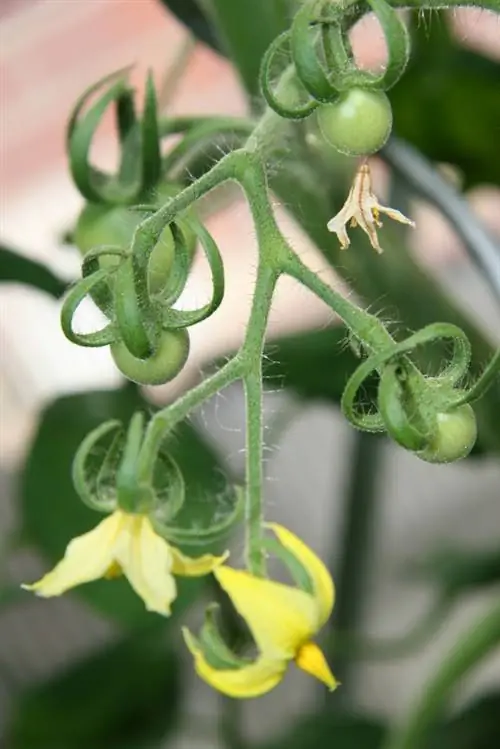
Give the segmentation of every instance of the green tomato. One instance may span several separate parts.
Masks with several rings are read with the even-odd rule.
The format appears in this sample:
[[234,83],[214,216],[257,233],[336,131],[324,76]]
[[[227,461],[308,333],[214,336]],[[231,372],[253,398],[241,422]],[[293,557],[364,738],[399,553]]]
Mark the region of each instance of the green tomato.
[[437,414],[437,428],[432,440],[426,448],[416,453],[423,460],[433,463],[447,463],[456,461],[466,457],[474,446],[477,436],[477,427],[476,418],[472,408],[469,404],[465,404],[449,412]]
[[[114,245],[125,249],[129,248],[135,229],[145,216],[139,212],[131,211],[124,207],[112,207],[89,203],[84,208],[78,219],[74,234],[74,241],[83,256],[93,248],[100,245]],[[151,254],[148,269],[148,280],[150,293],[155,294],[161,291],[167,282],[173,263],[175,247],[171,229],[167,226],[163,231]],[[119,263],[119,257],[114,255],[104,255],[98,259],[101,268],[108,268]]]
[[385,93],[378,91],[372,91],[360,88],[354,88],[340,94],[336,102],[321,105],[317,111],[317,118],[320,129],[326,141],[340,152],[350,156],[366,156],[379,150],[386,143],[392,128],[392,109],[388,98]]
[[188,357],[190,345],[189,332],[185,329],[163,331],[160,337],[156,351],[148,359],[140,359],[133,356],[122,341],[115,342],[109,347],[116,365],[125,377],[140,384],[149,385],[159,385],[168,382],[176,377],[183,367]]

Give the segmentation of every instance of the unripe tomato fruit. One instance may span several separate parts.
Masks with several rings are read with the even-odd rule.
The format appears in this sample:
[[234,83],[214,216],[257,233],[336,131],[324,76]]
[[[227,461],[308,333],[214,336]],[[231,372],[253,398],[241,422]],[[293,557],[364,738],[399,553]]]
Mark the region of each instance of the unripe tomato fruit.
[[477,427],[476,418],[472,407],[467,403],[449,412],[437,414],[437,430],[430,443],[426,448],[416,453],[423,460],[433,463],[447,463],[456,461],[467,456],[474,446],[477,436]]
[[[114,245],[125,249],[129,249],[134,231],[144,217],[140,212],[133,212],[123,207],[112,207],[96,204],[87,204],[80,215],[74,233],[74,241],[83,256],[93,248],[100,245]],[[149,292],[155,294],[162,290],[166,283],[173,263],[175,247],[171,229],[167,226],[162,233],[150,256],[148,271]],[[115,255],[104,255],[98,259],[100,268],[110,267],[119,263],[119,257]]]
[[371,154],[379,150],[386,143],[392,128],[392,109],[387,95],[380,91],[373,91],[360,88],[354,88],[340,94],[337,100],[331,103],[320,105],[317,111],[317,118],[320,129],[326,141],[340,152],[350,156],[363,156]]
[[[128,250],[131,244],[133,234],[139,223],[145,218],[146,214],[131,210],[124,206],[115,206],[87,203],[80,214],[73,235],[73,240],[83,257],[92,249],[100,245],[112,245]],[[149,293],[158,294],[167,283],[174,259],[175,248],[172,230],[166,226],[150,255],[148,271]],[[104,283],[91,292],[95,302],[105,313],[111,302],[111,296]],[[180,190],[174,185],[162,185],[158,189],[153,202],[159,206]],[[195,233],[184,223],[182,227],[190,257],[194,257],[197,240]],[[116,265],[119,261],[118,256],[104,255],[99,258],[100,269]]]
[[147,385],[159,385],[168,382],[176,377],[183,367],[188,357],[190,345],[189,332],[185,329],[162,331],[155,354],[146,359],[140,359],[132,355],[122,341],[113,342],[109,347],[116,365],[125,377],[137,383]]

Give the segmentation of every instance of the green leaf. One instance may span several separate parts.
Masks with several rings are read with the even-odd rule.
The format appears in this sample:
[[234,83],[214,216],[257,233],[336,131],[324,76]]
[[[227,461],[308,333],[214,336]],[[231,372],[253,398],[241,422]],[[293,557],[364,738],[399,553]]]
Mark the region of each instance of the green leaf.
[[154,747],[171,732],[175,725],[181,695],[179,665],[172,647],[165,638],[164,623],[159,619],[160,625],[103,648],[83,660],[71,665],[42,684],[25,692],[15,707],[9,734],[9,746],[15,749],[147,749]]
[[220,52],[220,45],[213,30],[208,17],[199,6],[195,0],[160,0],[160,2],[170,10],[191,32],[194,36],[214,49]]
[[468,552],[455,549],[441,549],[430,555],[429,558],[417,564],[416,569],[412,570],[420,578],[425,578],[440,586],[442,593],[449,597],[471,593],[481,588],[500,584],[500,548],[475,552]]
[[[68,543],[72,538],[93,528],[103,518],[82,503],[76,493],[71,480],[71,468],[74,455],[81,442],[91,430],[107,420],[117,419],[126,424],[135,411],[151,408],[140,398],[136,387],[128,386],[120,390],[82,393],[61,398],[50,405],[43,413],[26,462],[21,484],[22,522],[22,535],[42,552],[49,566],[61,558]],[[187,491],[199,492],[207,505],[211,502],[210,492],[221,486],[222,474],[214,454],[190,425],[183,423],[175,433],[172,446],[172,453],[186,479]],[[132,590],[125,578],[111,580],[101,580],[76,588],[75,592],[105,615],[129,627],[140,627],[148,623],[153,615],[147,612],[142,601]],[[174,613],[181,613],[205,583],[205,578],[190,579],[178,578],[179,595],[174,605]]]
[[217,0],[209,0],[208,6],[213,10],[214,20],[225,48],[239,73],[247,91],[250,96],[259,96],[260,92],[258,80],[261,60],[268,47],[275,38],[288,27],[291,11],[294,4],[287,0]]
[[457,716],[450,721],[442,730],[437,732],[429,744],[428,749],[492,749],[500,744],[500,692],[498,691],[481,697],[468,706]]
[[500,162],[496,145],[498,138],[498,123],[500,119],[500,98],[498,84],[500,77],[500,63],[464,48],[451,33],[447,17],[436,13],[426,22],[415,16],[412,32],[413,41],[411,58],[402,83],[391,90],[390,95],[394,113],[395,133],[415,145],[432,160],[457,165],[463,174],[466,187],[482,183],[500,184]]
[[294,724],[293,729],[282,737],[269,743],[259,745],[258,749],[313,749],[373,749],[377,749],[381,746],[384,735],[384,728],[379,722],[370,718],[339,713],[320,713],[310,716]]
[[7,282],[19,283],[33,287],[41,290],[56,298],[62,297],[68,285],[57,277],[47,268],[43,265],[22,255],[0,244],[0,282],[4,283]]

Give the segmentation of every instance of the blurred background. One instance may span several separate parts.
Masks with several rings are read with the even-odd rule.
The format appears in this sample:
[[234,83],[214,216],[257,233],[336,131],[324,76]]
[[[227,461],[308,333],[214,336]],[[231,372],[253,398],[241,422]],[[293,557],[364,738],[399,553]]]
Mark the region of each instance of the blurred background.
[[[302,674],[292,673],[270,695],[243,705],[228,704],[197,679],[179,638],[179,618],[198,624],[211,589],[187,590],[175,621],[167,627],[143,612],[122,583],[100,583],[58,599],[43,602],[18,591],[19,582],[35,580],[62,552],[70,538],[96,522],[76,501],[68,478],[72,453],[88,430],[112,413],[129,409],[128,395],[106,349],[80,349],[64,339],[59,326],[59,302],[44,292],[16,283],[0,284],[1,321],[0,512],[0,733],[5,749],[115,749],[239,747],[231,732],[261,747],[292,747],[285,731],[326,701],[322,689]],[[449,580],[448,549],[469,560],[500,552],[500,461],[493,449],[451,466],[432,466],[381,439],[356,435],[337,410],[338,395],[319,383],[333,376],[341,342],[331,311],[293,282],[280,285],[270,321],[270,361],[284,364],[270,369],[266,408],[266,509],[268,517],[291,527],[337,571],[345,558],[345,543],[357,518],[345,510],[354,493],[362,497],[357,511],[368,517],[358,574],[352,558],[354,603],[343,596],[342,615],[360,641],[376,643],[373,650],[338,659],[345,687],[331,698],[331,710],[342,709],[349,727],[337,735],[329,728],[332,747],[378,747],[383,725],[404,715],[455,640],[498,595],[499,569],[476,587],[463,585],[444,612],[434,608]],[[170,114],[244,114],[247,100],[231,63],[194,39],[160,0],[3,0],[0,6],[1,104],[1,244],[41,263],[66,283],[79,272],[79,254],[64,239],[84,203],[68,175],[65,153],[65,129],[69,112],[83,89],[107,73],[133,63],[132,81],[141,87],[146,69],[151,67],[161,91],[164,83]],[[239,195],[229,192],[206,206],[207,224],[222,249],[227,275],[227,293],[219,312],[193,329],[191,353],[186,368],[173,383],[142,394],[152,404],[166,403],[199,379],[212,360],[233,350],[240,342],[248,313],[255,268],[255,245],[251,220]],[[433,207],[413,200],[412,212],[418,223],[408,250],[487,340],[500,341],[500,308],[452,229]],[[239,386],[226,390],[191,418],[185,450],[187,459],[197,451],[236,479],[244,468],[244,408]],[[465,187],[470,205],[492,234],[500,238],[500,194],[497,144],[474,160],[479,131],[464,126],[454,177]],[[486,64],[487,74],[477,67],[478,80],[489,80],[491,69],[500,72],[500,26],[493,14],[462,11],[447,21],[458,46]],[[287,211],[286,201],[275,197],[280,223],[303,258],[327,280],[349,293],[348,272],[340,278]],[[454,711],[487,695],[500,708],[500,656],[478,668],[460,692]],[[369,20],[354,29],[355,48],[363,64],[376,66],[383,56],[383,43],[378,29]],[[316,339],[307,334],[334,331],[333,354],[310,359],[306,368],[321,373],[310,381],[298,366]],[[385,316],[413,326],[388,289],[380,288],[364,298]],[[488,728],[452,749],[489,749],[500,736],[495,712],[490,710]],[[105,167],[116,162],[116,147],[111,121],[100,130],[94,156]],[[210,278],[203,264],[196,261],[187,293],[194,301],[205,296]],[[409,126],[404,134],[437,162],[453,162],[437,141],[427,145]],[[442,64],[444,96],[452,98],[458,67]],[[305,731],[303,744],[295,733],[296,746],[331,746]],[[376,161],[373,168],[381,191],[387,184],[387,169]],[[237,535],[232,542],[232,563],[242,563],[242,544]],[[425,21],[429,38],[446,23],[437,16]],[[487,101],[499,96],[497,87],[481,91]],[[487,123],[498,139],[500,119]],[[175,86],[169,72],[181,61]],[[427,95],[424,88],[414,90],[414,98]],[[85,310],[90,325],[96,310]]]

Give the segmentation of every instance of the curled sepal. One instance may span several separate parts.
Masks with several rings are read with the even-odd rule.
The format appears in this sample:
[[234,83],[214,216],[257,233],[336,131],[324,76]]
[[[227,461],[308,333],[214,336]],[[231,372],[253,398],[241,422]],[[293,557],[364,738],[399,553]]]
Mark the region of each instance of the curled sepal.
[[210,604],[205,611],[205,619],[198,638],[196,638],[197,645],[203,653],[208,663],[214,668],[225,670],[239,669],[249,665],[250,661],[237,656],[227,645],[224,641],[220,633],[216,618],[219,608],[218,604]]
[[117,502],[121,509],[129,513],[147,514],[154,507],[154,493],[151,485],[148,480],[143,480],[138,468],[144,434],[144,415],[138,412],[133,415],[128,428],[119,465],[116,472],[116,480]]
[[455,407],[465,404],[474,402],[482,397],[500,375],[500,348],[498,348],[487,365],[482,373],[470,389],[455,401],[451,404]]
[[[94,247],[85,254],[82,264],[82,277],[85,278],[100,270],[111,269],[116,262],[116,268],[120,261],[126,257],[125,251],[120,247],[116,245],[99,245]],[[107,282],[103,282],[95,286],[90,293],[92,299],[102,312],[109,318],[114,317],[113,306],[113,294],[110,286],[111,274]]]
[[279,541],[275,538],[265,536],[262,541],[262,545],[265,550],[277,558],[284,564],[297,587],[309,594],[314,595],[314,586],[310,575],[305,567],[296,556]]
[[235,523],[239,520],[244,503],[244,492],[242,488],[228,485],[219,493],[187,492],[185,502],[175,519],[175,525],[164,523],[160,513],[153,513],[151,519],[158,532],[168,541],[178,546],[203,545],[210,545],[226,537]]
[[417,347],[444,339],[453,341],[453,352],[449,362],[436,377],[422,378],[421,391],[414,394],[417,402],[431,392],[430,388],[434,386],[432,395],[434,411],[445,410],[452,404],[454,399],[453,388],[467,373],[471,355],[470,343],[464,332],[455,325],[444,323],[436,323],[425,327],[405,340],[397,343],[369,357],[352,374],[344,390],[341,401],[341,406],[345,416],[353,425],[365,431],[373,432],[386,431],[385,422],[380,412],[366,413],[360,411],[357,402],[360,389],[367,378],[375,371],[382,373],[384,366],[408,354]]
[[[134,202],[158,182],[161,172],[161,159],[156,96],[151,74],[147,77],[144,108],[141,121],[137,121],[133,101],[133,91],[125,79],[129,69],[124,69],[105,77],[87,89],[77,102],[67,127],[67,147],[71,172],[76,185],[83,196],[91,202],[119,205]],[[95,134],[108,108],[112,104],[116,105],[117,127],[121,147],[120,165],[117,175],[110,175],[94,167],[90,162],[90,152]],[[95,103],[87,109],[88,100],[102,89],[106,90]]]
[[[223,261],[218,246],[210,234],[200,222],[191,219],[190,224],[200,243],[207,259],[211,271],[212,293],[210,300],[200,308],[193,310],[179,310],[171,307],[163,311],[162,320],[163,327],[167,329],[184,328],[195,324],[205,319],[215,312],[221,303],[224,295],[224,288],[225,282]],[[187,250],[184,234],[178,226],[172,223],[172,232],[174,236],[177,251],[178,246],[188,260],[189,257]]]
[[153,469],[153,484],[155,495],[155,506],[154,515],[164,524],[168,524],[175,518],[182,508],[184,504],[186,493],[185,480],[182,472],[177,462],[169,453],[164,450],[160,450]]
[[73,327],[73,318],[81,302],[96,289],[103,289],[102,285],[107,283],[114,270],[114,268],[99,270],[78,281],[69,291],[64,301],[61,311],[61,325],[64,335],[72,342],[78,345],[88,347],[99,347],[111,344],[117,337],[116,325],[109,323],[100,330],[92,333],[77,333]]
[[[283,118],[299,120],[308,117],[317,107],[320,103],[311,97],[296,75],[294,79],[298,101],[294,103],[287,100],[289,96],[285,98],[282,91],[275,91],[273,81],[273,69],[276,56],[290,43],[290,32],[286,31],[277,37],[268,48],[262,60],[260,72],[260,81],[262,93],[269,107]],[[292,87],[289,79],[287,88]],[[305,98],[305,101],[300,102],[300,97]]]
[[[116,271],[114,283],[114,293],[113,297],[117,328],[121,339],[132,355],[140,359],[147,359],[152,353],[154,349],[151,332],[154,319],[146,288],[137,290],[136,278],[134,275],[133,262],[131,257],[120,264]],[[148,281],[144,279],[144,287]],[[137,273],[137,279],[142,277]]]
[[196,244],[196,235],[192,226],[192,222],[179,220],[170,224],[174,245],[174,257],[171,269],[167,280],[163,288],[154,298],[161,303],[162,307],[167,307],[173,305],[178,300],[186,285],[191,267],[193,256],[193,244]]
[[72,470],[72,476],[75,489],[83,502],[92,509],[106,513],[114,511],[117,505],[117,501],[115,485],[115,473],[118,465],[123,444],[123,431],[121,422],[117,420],[111,420],[102,424],[87,435],[78,448],[73,459]]
[[396,84],[404,72],[410,56],[410,40],[407,28],[404,22],[393,7],[385,0],[366,0],[380,23],[385,39],[387,50],[387,61],[385,69],[382,74],[366,81],[366,87],[388,90]]
[[431,426],[425,424],[425,419],[419,411],[416,400],[416,394],[412,388],[412,381],[413,373],[405,368],[403,364],[395,362],[385,365],[381,374],[378,392],[378,405],[386,430],[393,439],[404,448],[413,451],[421,450],[428,444],[431,434]]
[[331,82],[318,53],[318,44],[315,36],[318,36],[317,29],[310,25],[314,19],[316,11],[316,6],[306,2],[296,15],[292,25],[290,41],[292,57],[297,74],[302,83],[309,93],[318,101],[328,102],[336,97],[337,91]]

